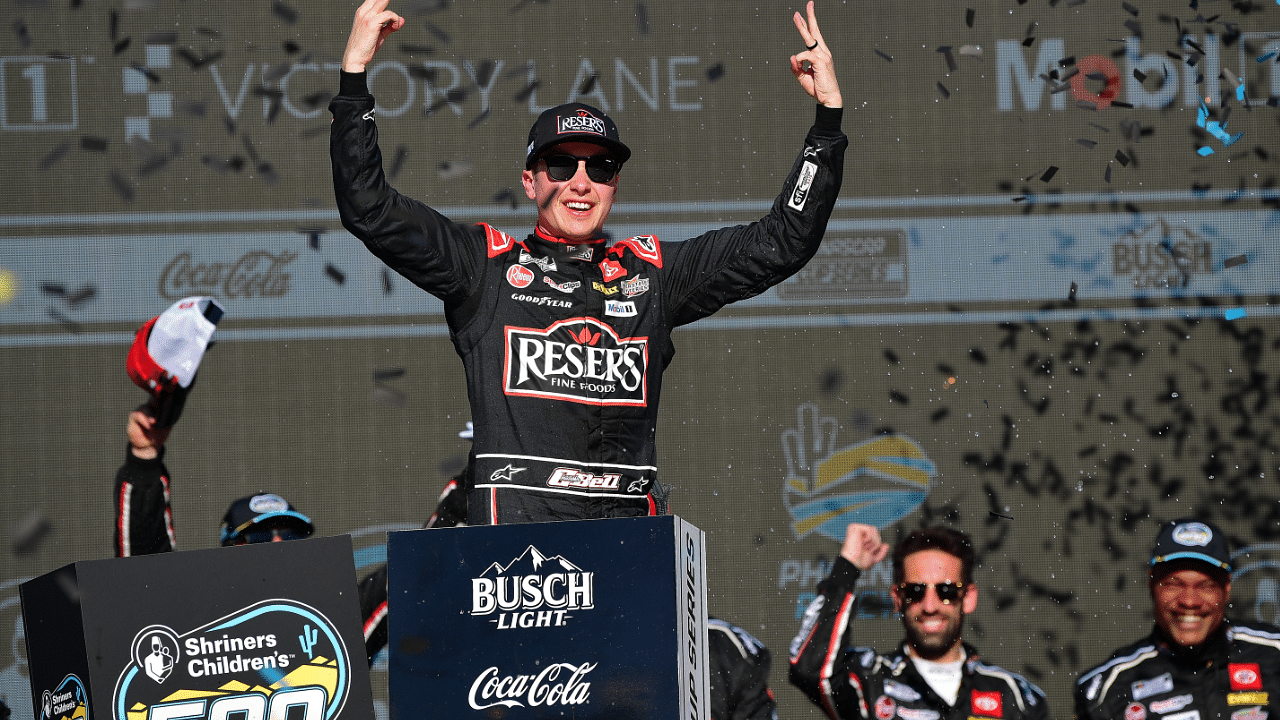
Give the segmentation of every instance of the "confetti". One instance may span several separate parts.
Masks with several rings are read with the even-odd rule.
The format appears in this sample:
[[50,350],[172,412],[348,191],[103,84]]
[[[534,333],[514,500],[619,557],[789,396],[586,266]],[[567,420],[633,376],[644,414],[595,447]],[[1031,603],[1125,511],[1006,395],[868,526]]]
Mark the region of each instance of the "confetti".
[[66,297],[68,304],[73,308],[90,299],[96,296],[96,287],[92,285],[88,285],[68,294]]
[[975,14],[975,10],[971,8],[967,8],[965,15],[965,20],[967,27],[971,28],[974,26]]
[[1127,2],[1122,2],[1122,6],[1124,10],[1128,12],[1136,18],[1139,14],[1139,9]]
[[1207,146],[1203,146],[1197,150],[1198,154],[1203,157],[1207,157],[1215,152],[1211,147]]
[[289,24],[296,23],[298,16],[295,9],[280,0],[275,0],[272,5],[272,13]]
[[473,172],[474,166],[468,161],[460,160],[442,162],[438,167],[438,175],[441,180],[452,181],[469,175]]
[[62,285],[54,283],[41,283],[41,290],[43,293],[57,297],[65,297],[66,293],[66,288]]
[[1133,71],[1133,77],[1140,83],[1144,82],[1147,76],[1147,75],[1136,68]]
[[651,31],[647,9],[644,3],[637,3],[635,7],[635,12],[637,27],[637,31],[641,34],[648,35]]
[[392,282],[390,272],[387,268],[382,268],[382,278],[384,294],[391,294],[393,290]]
[[706,69],[706,75],[709,81],[715,82],[725,75],[725,69],[723,63],[718,62]]
[[1051,166],[1041,175],[1040,180],[1047,183],[1047,182],[1051,181],[1056,174],[1058,172],[1059,168],[1055,166]]
[[1228,269],[1234,267],[1245,264],[1248,262],[1246,253],[1226,259],[1224,262],[1224,269]]
[[1245,317],[1247,314],[1245,308],[1228,309],[1224,314],[1225,320],[1232,321]]
[[1028,37],[1023,40],[1021,44],[1025,47],[1031,47],[1035,41],[1035,37]]
[[411,55],[420,54],[430,54],[435,52],[434,48],[424,45],[402,44],[399,46],[399,50],[403,53]]
[[1269,52],[1257,58],[1256,62],[1260,64],[1265,62],[1270,59],[1277,56],[1277,52]]
[[1110,183],[1112,182],[1112,168],[1109,163],[1105,171],[1104,178],[1105,182]]
[[467,129],[469,130],[473,129],[486,120],[489,116],[491,112],[491,108],[486,108],[467,124]]
[[13,21],[12,28],[14,33],[20,45],[24,48],[29,47],[32,41],[29,31],[25,23],[20,19]]
[[389,170],[387,174],[388,178],[394,180],[402,169],[407,158],[408,153],[406,145],[400,145],[397,149]]
[[598,75],[593,74],[584,80],[578,91],[577,95],[589,95],[595,87],[598,79]]
[[1076,282],[1072,282],[1070,286],[1069,295],[1068,297],[1069,301],[1074,302],[1076,301],[1078,286]]
[[65,141],[54,148],[40,160],[38,167],[42,170],[46,170],[56,164],[71,148],[73,144],[69,141]]
[[1092,149],[1097,146],[1097,142],[1089,139],[1077,138],[1076,143],[1088,149]]
[[872,49],[876,54],[888,62],[893,62],[893,57],[883,52],[878,49]]
[[1122,166],[1127,167],[1130,161],[1130,159],[1121,151],[1117,150],[1115,156],[1115,160],[1119,162]]
[[402,377],[406,372],[405,368],[399,367],[392,367],[394,368],[378,369],[373,370],[373,378],[374,382],[382,382]]
[[452,43],[450,35],[433,23],[428,21],[426,24],[426,30],[443,43],[448,44]]
[[175,50],[176,54],[189,64],[192,70],[197,71],[221,59],[224,55],[224,51],[215,51],[206,56],[201,57],[196,55],[193,51],[180,47]]
[[955,72],[958,70],[958,66],[953,55],[951,46],[939,46],[936,50],[936,52],[943,54],[948,67],[948,72]]
[[936,83],[936,87],[937,91],[941,94],[944,99],[950,99],[950,92],[940,81]]
[[997,517],[1011,520],[1015,519],[1010,516],[1002,515],[997,513],[993,511],[989,511],[989,514]]
[[1111,130],[1106,127],[1093,122],[1090,122],[1087,124],[1101,131],[1109,133]]
[[529,99],[532,94],[540,86],[540,81],[534,80],[529,83],[526,87],[522,89],[513,96],[513,99],[521,102]]
[[335,282],[340,285],[345,284],[345,274],[336,267],[331,264],[326,264],[325,269],[326,274]]
[[120,40],[113,45],[113,54],[118,55],[124,52],[131,44],[131,37],[127,37],[121,40]]
[[126,202],[131,202],[134,198],[134,191],[132,187],[117,171],[114,170],[109,173],[109,180],[116,193]]

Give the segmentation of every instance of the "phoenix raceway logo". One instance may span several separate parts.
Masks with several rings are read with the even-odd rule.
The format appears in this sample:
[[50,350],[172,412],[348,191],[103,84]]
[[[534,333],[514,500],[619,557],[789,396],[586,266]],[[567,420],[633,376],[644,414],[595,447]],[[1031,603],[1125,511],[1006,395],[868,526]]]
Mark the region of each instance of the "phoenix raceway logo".
[[1260,543],[1240,549],[1232,554],[1232,603],[1238,614],[1256,621],[1271,624],[1280,623],[1280,543]]
[[897,521],[918,507],[927,496],[937,468],[913,439],[899,435],[882,436],[837,450],[836,441],[839,425],[835,418],[820,417],[818,405],[807,403],[797,408],[797,426],[784,431],[781,436],[788,472],[784,488],[784,503],[793,520],[792,529],[796,539],[802,539],[815,532],[841,543],[848,523],[857,522],[882,528]]
[[45,690],[42,694],[40,707],[42,720],[69,720],[78,719],[82,720],[88,717],[87,694],[82,681],[75,674],[68,674],[53,691]]
[[289,599],[272,599],[259,602],[182,635],[163,625],[150,625],[135,634],[130,662],[119,675],[113,698],[113,720],[132,720],[170,718],[221,720],[239,714],[252,718],[286,718],[300,705],[307,720],[330,720],[342,711],[350,686],[350,658],[337,628],[316,609]]
[[509,326],[505,328],[506,336],[504,375],[504,393],[509,396],[534,397],[605,406],[646,406],[647,382],[648,338],[620,338],[609,325],[593,318],[574,318],[555,323],[543,330]]
[[586,572],[560,555],[548,557],[530,544],[523,553],[504,567],[495,561],[477,578],[472,578],[472,616],[485,616],[497,613],[497,618],[488,620],[500,629],[547,627],[563,627],[572,616],[569,612],[594,609],[593,572]]

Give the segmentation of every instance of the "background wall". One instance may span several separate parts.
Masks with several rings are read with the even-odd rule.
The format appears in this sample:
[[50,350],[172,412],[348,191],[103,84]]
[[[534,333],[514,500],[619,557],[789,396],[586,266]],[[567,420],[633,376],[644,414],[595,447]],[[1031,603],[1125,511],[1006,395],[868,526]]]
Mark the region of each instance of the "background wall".
[[[787,646],[849,520],[879,524],[890,542],[919,525],[948,523],[972,533],[980,550],[981,603],[967,634],[988,658],[1044,686],[1057,716],[1068,716],[1074,674],[1148,629],[1144,563],[1159,522],[1189,514],[1221,523],[1238,549],[1233,616],[1276,621],[1276,354],[1277,112],[1280,9],[1258,2],[971,2],[960,5],[914,2],[821,3],[816,11],[839,68],[850,145],[844,190],[820,256],[788,283],[677,333],[678,354],[667,374],[659,433],[661,478],[674,487],[673,510],[709,532],[711,611],[757,634],[775,653],[773,683],[784,718],[819,716],[785,680]],[[377,562],[386,529],[419,526],[468,448],[456,435],[469,417],[462,375],[436,300],[385,271],[336,221],[326,150],[328,100],[355,5],[348,3],[12,0],[0,55],[0,463],[6,560],[0,573],[0,679],[0,697],[30,718],[16,583],[75,560],[110,556],[112,476],[123,459],[125,414],[144,399],[121,367],[132,331],[180,297],[215,294],[228,309],[184,416],[167,445],[180,547],[213,547],[226,504],[259,488],[278,491],[316,519],[321,534],[354,533],[361,566]],[[396,186],[462,222],[485,220],[517,235],[531,226],[535,212],[516,190],[527,129],[540,109],[577,98],[610,112],[633,151],[609,228],[617,238],[645,231],[671,241],[765,213],[813,116],[785,61],[802,47],[785,3],[479,2],[422,1],[393,6],[410,19],[370,67],[384,154]],[[902,635],[886,606],[888,571],[870,572],[851,639],[889,649]],[[1196,123],[1201,97],[1210,121],[1225,122],[1229,144]]]

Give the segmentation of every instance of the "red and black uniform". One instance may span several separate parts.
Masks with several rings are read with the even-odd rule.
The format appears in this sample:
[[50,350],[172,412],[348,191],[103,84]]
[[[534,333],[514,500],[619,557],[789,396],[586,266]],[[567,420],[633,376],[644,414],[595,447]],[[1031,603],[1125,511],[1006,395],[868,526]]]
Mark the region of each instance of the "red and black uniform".
[[116,558],[173,551],[176,545],[170,500],[170,474],[163,462],[164,452],[162,447],[157,457],[151,460],[139,459],[127,448],[125,462],[117,472],[114,497],[115,512],[114,535],[114,547]]
[[759,640],[741,628],[722,620],[708,618],[708,657],[710,684],[709,700],[711,720],[777,720],[775,697],[768,685],[771,662],[770,652]]
[[[1199,646],[1185,648],[1167,639],[1158,627],[1145,639],[1116,650],[1108,661],[1082,674],[1075,687],[1075,718],[1079,720],[1264,720],[1280,711],[1280,628],[1259,624],[1247,625],[1226,621]],[[1270,703],[1271,692],[1277,693],[1277,703]]]
[[383,173],[373,109],[364,74],[341,73],[341,92],[332,102],[331,153],[338,209],[345,227],[391,268],[443,301],[453,343],[464,364],[474,427],[469,513],[472,525],[657,514],[655,437],[662,373],[674,355],[671,330],[709,315],[729,303],[757,295],[798,271],[817,251],[841,184],[847,139],[840,130],[841,109],[818,107],[815,121],[770,213],[758,222],[709,232],[684,242],[662,242],[651,235],[576,246],[535,232],[520,240],[484,224],[460,225],[389,187]]
[[817,586],[819,594],[806,611],[801,630],[791,644],[790,682],[801,690],[833,720],[892,720],[897,717],[903,720],[1047,720],[1050,716],[1043,692],[1021,676],[981,661],[973,647],[964,644],[965,657],[957,699],[953,706],[937,694],[920,673],[908,655],[905,641],[891,655],[881,655],[869,647],[844,648],[841,643],[855,608],[854,587],[860,572],[844,557],[837,557],[830,576]]

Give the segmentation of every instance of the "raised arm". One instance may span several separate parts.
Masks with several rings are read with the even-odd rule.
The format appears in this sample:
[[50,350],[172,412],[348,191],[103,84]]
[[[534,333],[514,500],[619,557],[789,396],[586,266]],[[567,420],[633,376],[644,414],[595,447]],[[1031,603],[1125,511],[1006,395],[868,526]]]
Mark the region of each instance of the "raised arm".
[[356,73],[363,72],[390,34],[402,28],[405,23],[404,18],[387,9],[391,0],[366,0],[357,10],[353,21],[353,25],[343,57],[342,68],[345,72]]
[[807,17],[802,16],[799,12],[794,13],[793,20],[806,46],[806,51],[791,56],[790,60],[792,72],[806,92],[819,103],[830,108],[842,108],[842,100],[835,73],[833,59],[819,29],[814,8],[814,2],[810,0],[807,4]]

